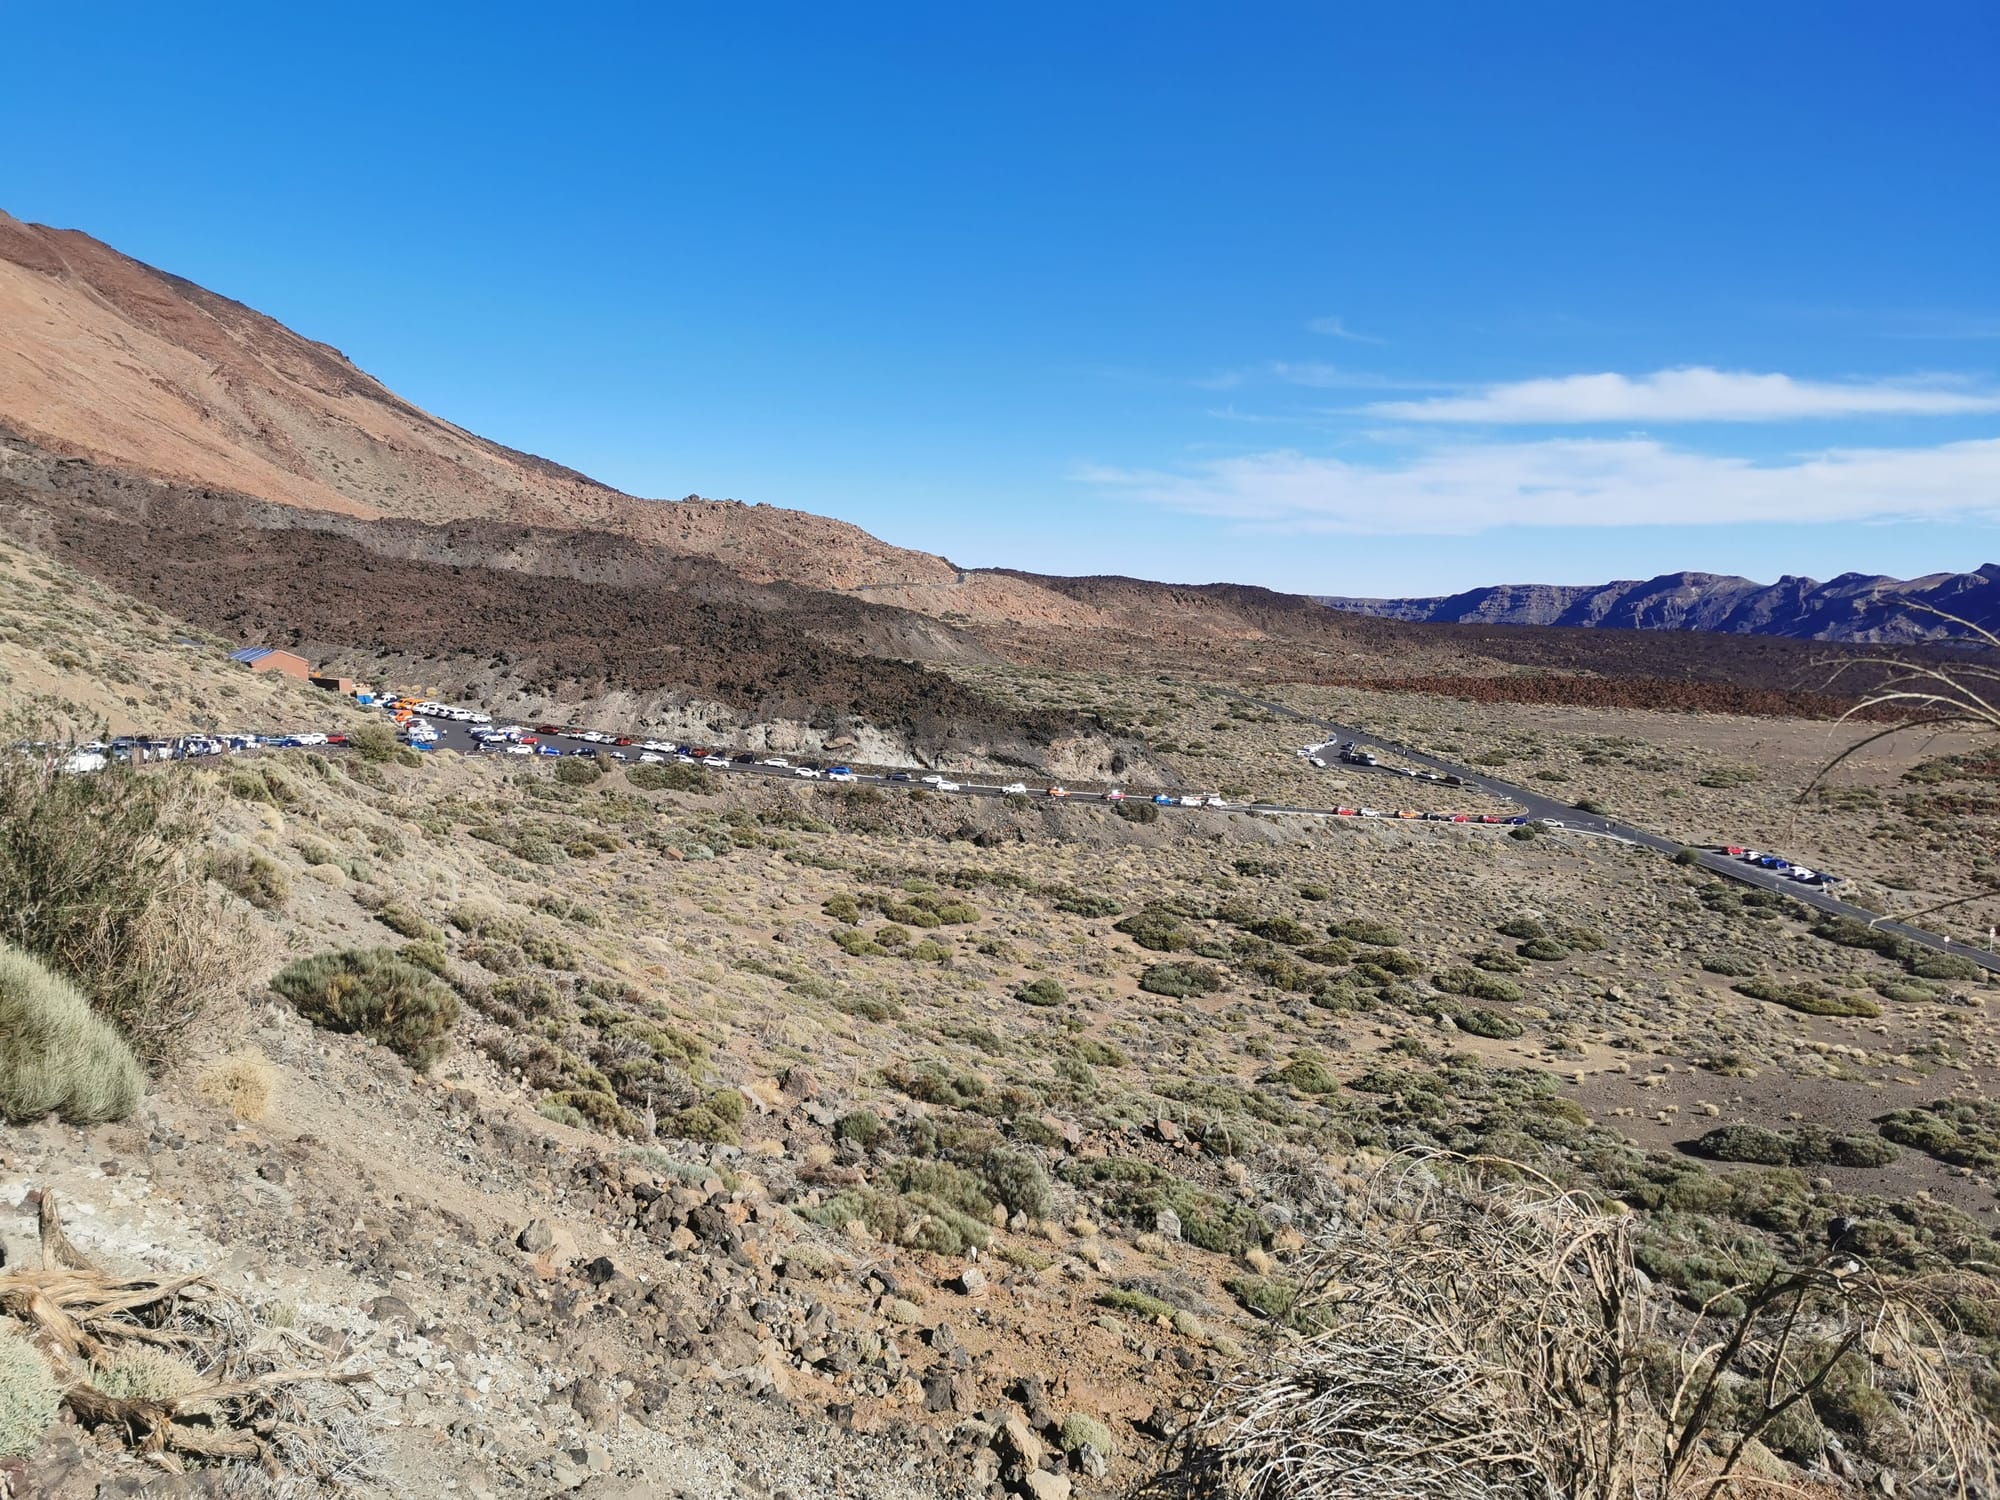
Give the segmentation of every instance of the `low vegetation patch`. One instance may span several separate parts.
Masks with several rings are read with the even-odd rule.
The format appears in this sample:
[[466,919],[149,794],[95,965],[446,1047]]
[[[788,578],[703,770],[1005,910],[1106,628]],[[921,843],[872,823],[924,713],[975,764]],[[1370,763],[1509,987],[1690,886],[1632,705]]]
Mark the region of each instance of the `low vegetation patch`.
[[426,1071],[445,1051],[459,1015],[459,1001],[453,990],[432,974],[388,948],[333,950],[295,961],[272,979],[270,987],[296,1007],[309,1021],[331,1030],[360,1034],[388,1047],[417,1069]]
[[143,1091],[144,1074],[132,1050],[112,1026],[95,1014],[76,987],[33,957],[0,943],[0,1116],[12,1122],[28,1122],[53,1112],[67,1123],[84,1125],[125,1118],[136,1105]]

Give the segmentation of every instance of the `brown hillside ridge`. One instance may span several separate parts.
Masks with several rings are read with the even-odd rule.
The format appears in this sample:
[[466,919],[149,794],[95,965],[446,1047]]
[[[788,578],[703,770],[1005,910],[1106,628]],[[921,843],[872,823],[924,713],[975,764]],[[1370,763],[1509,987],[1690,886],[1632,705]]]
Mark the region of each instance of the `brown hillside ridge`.
[[123,255],[84,233],[27,224],[0,211],[0,420],[44,448],[181,483],[215,486],[306,509],[431,521],[494,519],[544,526],[601,528],[631,535],[682,554],[715,558],[752,583],[787,582],[874,597],[923,612],[1063,625],[1090,624],[1087,611],[1027,581],[965,573],[940,557],[890,546],[845,523],[801,512],[692,497],[679,502],[642,501],[560,465],[479,437],[398,397],[341,353],[239,303]]

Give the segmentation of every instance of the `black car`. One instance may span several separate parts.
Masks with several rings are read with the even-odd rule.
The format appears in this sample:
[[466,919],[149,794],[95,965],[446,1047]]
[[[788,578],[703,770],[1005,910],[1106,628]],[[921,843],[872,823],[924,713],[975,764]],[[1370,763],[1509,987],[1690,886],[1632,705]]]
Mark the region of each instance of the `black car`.
[[899,782],[906,783],[912,781],[912,776],[907,771],[898,771],[891,774],[888,779],[892,782]]
[[753,752],[745,751],[730,757],[733,763],[741,765],[754,764],[756,758]]

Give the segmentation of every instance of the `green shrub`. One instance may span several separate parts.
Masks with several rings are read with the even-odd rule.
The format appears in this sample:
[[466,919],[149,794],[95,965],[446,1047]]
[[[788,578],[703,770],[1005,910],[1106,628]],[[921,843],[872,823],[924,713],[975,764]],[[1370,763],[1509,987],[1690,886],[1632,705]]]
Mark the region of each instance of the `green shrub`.
[[625,776],[627,784],[639,791],[666,791],[689,792],[705,795],[711,791],[715,778],[705,775],[699,768],[677,764],[665,765],[638,763],[626,767]]
[[902,1005],[892,998],[867,992],[851,991],[834,997],[832,1003],[837,1010],[875,1022],[895,1021],[902,1013]]
[[1295,1310],[1300,1290],[1297,1284],[1284,1278],[1255,1275],[1240,1275],[1224,1279],[1224,1287],[1245,1308],[1280,1323],[1288,1323]]
[[1452,1012],[1453,1023],[1462,1031],[1489,1039],[1510,1040],[1523,1036],[1525,1028],[1511,1016],[1479,1007],[1467,1006]]
[[1047,1008],[1062,1005],[1067,998],[1067,993],[1061,982],[1049,977],[1043,977],[1025,983],[1016,990],[1016,999],[1032,1006]]
[[1172,998],[1185,998],[1214,992],[1222,988],[1224,981],[1221,971],[1210,966],[1192,962],[1152,964],[1141,973],[1138,986],[1143,991]]
[[207,861],[208,876],[227,890],[261,910],[274,910],[282,907],[289,894],[290,884],[288,875],[277,862],[261,852],[246,850],[233,850],[212,854]]
[[1495,1002],[1519,1002],[1525,994],[1517,983],[1470,966],[1454,966],[1433,977],[1432,984],[1446,993]]
[[1375,947],[1399,947],[1408,940],[1403,932],[1393,925],[1366,918],[1350,918],[1331,923],[1328,930],[1331,936]]
[[886,956],[887,949],[858,927],[843,927],[829,934],[833,942],[851,956]]
[[1185,917],[1173,908],[1150,904],[1114,924],[1114,929],[1129,936],[1140,946],[1154,951],[1177,952],[1186,950],[1198,940],[1198,934],[1188,926]]
[[1099,1294],[1097,1300],[1100,1305],[1119,1311],[1129,1312],[1145,1318],[1170,1319],[1176,1310],[1172,1305],[1159,1298],[1138,1290],[1126,1288],[1111,1288]]
[[1881,1117],[1877,1127],[1887,1140],[1911,1147],[1944,1162],[1982,1172],[2000,1170],[2000,1100],[1946,1098],[1921,1106],[1899,1110]]
[[374,912],[375,919],[402,937],[414,940],[442,940],[442,932],[400,903],[391,901]]
[[0,1457],[19,1457],[34,1451],[57,1418],[62,1391],[45,1359],[27,1340],[10,1331],[0,1330]]
[[596,757],[573,757],[565,756],[554,769],[554,778],[558,783],[569,786],[587,786],[595,783],[602,776],[603,771]]
[[1059,1442],[1064,1453],[1073,1455],[1086,1445],[1108,1460],[1116,1459],[1116,1445],[1110,1428],[1101,1420],[1083,1413],[1071,1413],[1064,1418],[1060,1427]]
[[1159,820],[1160,813],[1158,807],[1149,801],[1128,799],[1115,804],[1114,811],[1117,816],[1129,822],[1142,825],[1153,824]]
[[440,939],[426,939],[404,944],[397,951],[404,959],[442,978],[448,978],[448,955]]
[[131,1049],[114,1028],[93,1012],[77,988],[28,954],[0,943],[0,1118],[23,1123],[53,1112],[70,1124],[92,1124],[125,1118],[136,1105],[143,1091],[144,1075]]
[[1880,1005],[1865,994],[1839,992],[1805,981],[1785,982],[1761,979],[1752,979],[1733,986],[1737,991],[1751,998],[1777,1004],[1804,1014],[1872,1018],[1881,1015]]
[[1327,1068],[1322,1060],[1311,1054],[1301,1054],[1282,1066],[1264,1074],[1259,1081],[1266,1084],[1284,1086],[1306,1094],[1328,1094],[1336,1092],[1339,1087],[1338,1080]]
[[[95,1011],[119,1029],[144,1064],[157,1069],[182,1048],[201,1012],[237,987],[246,945],[240,920],[221,911],[193,857],[211,838],[214,804],[196,781],[180,770],[146,773],[117,764],[91,775],[65,774],[31,755],[0,754],[0,939],[36,956],[76,983]],[[28,742],[70,743],[83,736],[16,715],[0,722],[0,746]]]
[[1674,856],[1673,861],[1677,866],[1690,867],[1698,865],[1700,861],[1699,851],[1690,847],[1681,847]]
[[1721,1161],[1776,1166],[1791,1165],[1792,1150],[1784,1132],[1743,1124],[1732,1124],[1710,1130],[1692,1144],[1697,1154]]
[[1549,936],[1548,932],[1541,922],[1531,917],[1522,916],[1513,918],[1499,925],[1497,930],[1500,935],[1522,941],[1530,941]]
[[340,1032],[357,1033],[390,1048],[414,1067],[426,1071],[446,1050],[460,1011],[456,993],[434,976],[387,948],[333,950],[294,961],[271,980],[271,987],[316,1025]]
[[1566,944],[1552,937],[1545,936],[1530,939],[1520,944],[1516,951],[1522,957],[1542,962],[1558,961],[1570,956],[1571,950]]
[[740,1145],[740,1127],[747,1111],[747,1104],[741,1092],[733,1088],[719,1088],[700,1103],[677,1112],[661,1123],[661,1133],[684,1139],[717,1144]]
[[582,1113],[571,1105],[549,1098],[538,1102],[535,1112],[542,1118],[577,1129],[586,1128],[588,1123]]
[[1302,883],[1298,888],[1298,893],[1302,899],[1314,902],[1322,901],[1330,899],[1333,893],[1330,887],[1316,883]]
[[1727,951],[1703,957],[1699,966],[1706,971],[1726,977],[1744,978],[1756,975],[1760,966],[1756,958],[1748,954]]
[[833,1134],[836,1140],[851,1141],[865,1150],[873,1150],[888,1134],[887,1128],[875,1113],[867,1110],[858,1110],[842,1116],[833,1125]]
[[1059,1175],[1078,1185],[1103,1191],[1108,1212],[1143,1229],[1155,1228],[1160,1210],[1172,1210],[1181,1222],[1183,1238],[1200,1248],[1235,1255],[1262,1241],[1266,1231],[1262,1220],[1253,1212],[1206,1190],[1200,1189],[1147,1162],[1122,1156],[1073,1160],[1063,1163]]
[[1905,959],[1905,966],[1913,976],[1924,980],[1955,982],[1972,982],[1983,978],[1985,971],[1970,960],[1958,955],[1940,952],[1918,944],[1910,944],[1912,950]]
[[993,1199],[1012,1213],[1023,1213],[1032,1218],[1046,1218],[1054,1209],[1053,1187],[1040,1162],[1028,1152],[1008,1147],[991,1147],[971,1158],[968,1164],[977,1172]]
[[378,764],[385,763],[395,757],[401,746],[395,730],[386,723],[369,723],[349,733],[349,749],[367,762]]

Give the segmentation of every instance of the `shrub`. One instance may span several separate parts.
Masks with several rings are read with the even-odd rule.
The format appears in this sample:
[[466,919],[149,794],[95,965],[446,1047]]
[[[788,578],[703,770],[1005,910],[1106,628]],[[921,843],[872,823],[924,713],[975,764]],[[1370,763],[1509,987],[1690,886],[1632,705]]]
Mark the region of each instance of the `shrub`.
[[886,1137],[887,1129],[877,1115],[867,1110],[858,1110],[842,1116],[834,1123],[833,1134],[836,1140],[851,1141],[865,1150],[873,1149]]
[[1301,1054],[1282,1066],[1264,1074],[1259,1081],[1266,1084],[1281,1085],[1305,1094],[1328,1094],[1338,1091],[1339,1082],[1319,1058],[1310,1054]]
[[1921,1106],[1899,1110],[1881,1117],[1877,1126],[1886,1139],[1916,1149],[1947,1163],[1987,1173],[2000,1168],[2000,1101],[1946,1098]]
[[27,1340],[11,1332],[0,1329],[0,1457],[18,1457],[32,1452],[55,1421],[61,1400],[61,1390],[47,1362]]
[[388,948],[331,950],[295,961],[273,978],[270,986],[313,1023],[334,1031],[360,1034],[391,1049],[417,1070],[427,1070],[445,1052],[460,1009],[453,989]]
[[1790,1165],[1793,1159],[1790,1144],[1783,1132],[1750,1125],[1734,1124],[1712,1129],[1694,1142],[1692,1148],[1697,1154],[1721,1161],[1776,1166]]
[[1157,905],[1148,905],[1114,924],[1114,929],[1129,936],[1141,947],[1160,952],[1177,952],[1192,947],[1198,936],[1187,926],[1183,914],[1171,908]]
[[585,1129],[589,1125],[583,1114],[571,1105],[550,1098],[540,1101],[536,1106],[537,1116],[576,1129]]
[[1112,1288],[1100,1294],[1097,1299],[1100,1305],[1119,1311],[1130,1312],[1142,1317],[1170,1319],[1176,1310],[1172,1305],[1145,1292],[1127,1288]]
[[644,791],[674,791],[707,794],[711,789],[714,778],[705,775],[698,768],[676,764],[664,765],[638,763],[626,767],[625,779],[634,789]]
[[566,757],[554,768],[554,777],[558,783],[569,786],[586,786],[594,784],[604,773],[596,757]]
[[1520,944],[1516,951],[1522,957],[1542,962],[1558,961],[1570,956],[1571,950],[1566,944],[1552,937],[1544,936],[1531,939]]
[[1027,1152],[1008,1147],[992,1147],[972,1158],[969,1163],[984,1182],[994,1200],[1012,1213],[1023,1213],[1032,1218],[1046,1218],[1054,1209],[1053,1187],[1040,1162]]
[[1393,925],[1365,918],[1349,918],[1329,924],[1329,932],[1331,936],[1375,947],[1398,947],[1408,941],[1402,931]]
[[371,722],[349,733],[349,748],[365,761],[379,764],[393,759],[401,747],[396,732],[386,724]]
[[1067,998],[1067,993],[1063,985],[1053,978],[1043,977],[1025,983],[1016,990],[1016,999],[1032,1006],[1047,1008],[1061,1005]]
[[1159,808],[1149,801],[1136,801],[1128,799],[1117,803],[1114,808],[1116,815],[1129,822],[1142,825],[1157,823],[1160,815]]
[[[0,939],[38,957],[76,983],[95,1010],[122,1032],[144,1064],[158,1068],[180,1049],[200,1012],[236,986],[250,943],[241,921],[221,911],[191,857],[211,833],[213,804],[198,782],[177,770],[148,775],[118,764],[91,775],[65,774],[26,754],[0,754]],[[0,744],[73,741],[81,737],[16,717],[0,724]]]
[[1108,1460],[1116,1458],[1116,1446],[1110,1428],[1101,1420],[1083,1413],[1071,1413],[1063,1419],[1060,1429],[1060,1443],[1064,1453],[1074,1455],[1086,1445]]
[[391,901],[374,912],[375,919],[400,936],[414,940],[443,940],[441,931],[399,902]]
[[1723,952],[1704,957],[1700,962],[1700,967],[1706,971],[1726,977],[1743,978],[1755,975],[1759,969],[1759,963],[1753,956],[1738,952]]
[[1435,976],[1432,981],[1435,987],[1447,993],[1483,1000],[1501,1002],[1518,1002],[1525,994],[1517,983],[1470,966],[1455,966]]
[[1547,930],[1542,923],[1531,917],[1521,916],[1509,920],[1499,925],[1497,930],[1500,935],[1522,941],[1528,941],[1548,936]]
[[1225,1254],[1239,1254],[1263,1239],[1267,1227],[1255,1213],[1190,1184],[1149,1163],[1132,1158],[1110,1157],[1064,1162],[1059,1174],[1079,1186],[1100,1188],[1104,1193],[1108,1212],[1143,1229],[1155,1228],[1160,1210],[1171,1210],[1181,1222],[1183,1238],[1197,1247]]
[[262,1120],[268,1112],[275,1083],[275,1073],[268,1061],[258,1052],[247,1050],[228,1055],[211,1065],[201,1076],[198,1090],[211,1102],[228,1109],[234,1118],[248,1122]]
[[739,1144],[740,1126],[747,1112],[747,1104],[741,1092],[734,1088],[718,1088],[700,1103],[678,1112],[661,1124],[661,1133],[684,1139],[717,1144]]
[[238,850],[212,854],[207,863],[208,875],[227,890],[261,910],[273,910],[282,906],[289,893],[289,878],[281,866],[268,856],[256,851]]
[[102,1394],[116,1399],[162,1401],[189,1396],[205,1383],[193,1366],[166,1349],[138,1344],[91,1362],[88,1373],[88,1384]]
[[1525,1029],[1521,1023],[1502,1013],[1479,1007],[1462,1007],[1453,1013],[1454,1024],[1462,1031],[1489,1039],[1510,1040],[1523,1036]]
[[1985,972],[1970,960],[1958,955],[1944,953],[1916,944],[1910,944],[1911,951],[1905,959],[1905,966],[1911,974],[1921,979],[1937,981],[1971,982],[1982,978]]
[[1243,1275],[1226,1278],[1223,1286],[1245,1308],[1281,1324],[1291,1319],[1299,1297],[1300,1289],[1296,1283],[1283,1278],[1258,1275]]
[[1214,992],[1222,988],[1224,981],[1221,971],[1208,965],[1188,962],[1153,964],[1142,972],[1138,983],[1141,990],[1171,998],[1185,998]]
[[130,1047],[108,1023],[94,1013],[76,987],[27,954],[0,943],[0,1117],[23,1123],[53,1111],[70,1124],[91,1124],[124,1118],[138,1104],[145,1077]]
[[1872,1018],[1881,1015],[1880,1005],[1865,994],[1837,992],[1805,981],[1788,982],[1760,979],[1752,979],[1733,986],[1737,991],[1751,998],[1781,1005],[1804,1014]]

